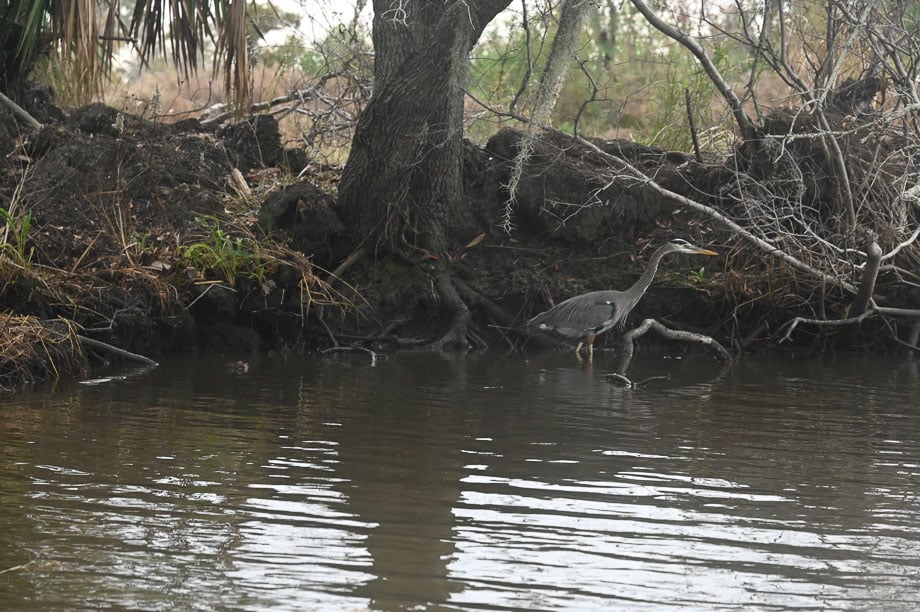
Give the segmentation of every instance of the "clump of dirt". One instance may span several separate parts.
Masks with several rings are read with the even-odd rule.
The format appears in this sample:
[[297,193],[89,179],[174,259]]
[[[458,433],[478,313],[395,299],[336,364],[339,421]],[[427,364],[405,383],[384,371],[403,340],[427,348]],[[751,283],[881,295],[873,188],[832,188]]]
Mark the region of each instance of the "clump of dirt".
[[319,265],[330,266],[333,261],[332,243],[345,229],[334,210],[335,203],[333,198],[309,182],[298,182],[271,194],[267,197],[258,214],[259,222],[262,228],[278,237],[283,235],[290,246],[298,251],[311,254]]
[[[302,252],[268,241],[257,221],[262,195],[248,190],[242,196],[231,176],[251,176],[253,185],[277,185],[289,171],[276,122],[268,115],[211,130],[193,119],[170,125],[151,121],[95,103],[33,133],[18,135],[15,141],[5,141],[0,128],[0,146],[14,146],[0,167],[0,204],[16,227],[3,228],[5,265],[0,268],[0,311],[48,319],[63,318],[82,328],[88,336],[134,351],[154,354],[203,346],[216,350],[249,351],[295,344],[303,340],[300,333],[262,338],[254,329],[255,311],[296,319],[301,330],[306,326],[305,315],[313,303],[332,303],[322,279]],[[300,224],[294,234],[307,236],[297,244],[306,249],[320,238]],[[304,203],[304,210],[328,213],[330,200]],[[0,126],[17,131],[11,115],[0,113]],[[20,252],[12,244],[16,232],[28,238]]]
[[[213,133],[205,131],[194,121],[172,126],[121,113],[99,103],[76,111],[62,123],[48,126],[23,143],[24,156],[17,166],[8,168],[8,179],[18,179],[21,185],[19,205],[32,213],[33,224],[42,237],[37,242],[41,263],[65,268],[99,264],[107,268],[105,258],[123,254],[129,244],[143,238],[166,244],[175,240],[172,236],[186,232],[197,216],[217,214],[223,210],[228,176],[235,165],[228,153],[228,145]],[[258,154],[235,156],[244,161]]]
[[[623,140],[589,140],[598,150],[573,142],[571,138],[554,132],[545,132],[534,143],[532,156],[526,164],[516,195],[513,221],[520,234],[554,242],[592,244],[627,239],[629,234],[640,235],[668,218],[676,209],[675,205],[642,186],[640,181],[624,177],[620,180],[610,180],[620,171],[603,153],[615,155],[651,176],[663,187],[684,196],[698,192],[702,176],[711,166],[696,162],[691,156]],[[490,139],[485,148],[491,170],[490,184],[496,186],[507,185],[522,134],[519,130],[504,128]],[[491,194],[493,200],[506,201],[507,194]],[[633,246],[621,241],[616,247]]]

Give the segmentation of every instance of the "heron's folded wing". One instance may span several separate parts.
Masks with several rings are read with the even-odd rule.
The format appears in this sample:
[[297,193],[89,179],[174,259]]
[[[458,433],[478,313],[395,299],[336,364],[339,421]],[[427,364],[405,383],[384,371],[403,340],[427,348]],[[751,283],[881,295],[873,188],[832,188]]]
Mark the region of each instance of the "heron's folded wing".
[[[614,304],[603,300],[573,298],[559,304],[542,315],[534,318],[535,323],[545,329],[550,329],[564,336],[573,337],[582,337],[595,332],[609,325],[613,318],[616,309]],[[582,298],[586,296],[578,296]]]

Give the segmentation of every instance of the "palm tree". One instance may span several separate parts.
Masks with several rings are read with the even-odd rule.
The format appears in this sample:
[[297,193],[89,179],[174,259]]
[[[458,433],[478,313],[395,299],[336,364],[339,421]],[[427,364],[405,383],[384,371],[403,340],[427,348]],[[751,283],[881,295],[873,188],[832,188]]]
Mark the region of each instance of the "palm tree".
[[110,64],[118,43],[130,44],[145,65],[158,52],[168,53],[176,66],[187,75],[198,67],[199,61],[205,57],[205,41],[214,42],[214,67],[224,67],[228,88],[242,106],[248,103],[246,19],[246,0],[136,0],[132,3],[115,0],[0,0],[0,88],[15,99],[38,56],[53,50],[59,53],[64,67],[74,79],[83,100],[87,101],[97,89]]

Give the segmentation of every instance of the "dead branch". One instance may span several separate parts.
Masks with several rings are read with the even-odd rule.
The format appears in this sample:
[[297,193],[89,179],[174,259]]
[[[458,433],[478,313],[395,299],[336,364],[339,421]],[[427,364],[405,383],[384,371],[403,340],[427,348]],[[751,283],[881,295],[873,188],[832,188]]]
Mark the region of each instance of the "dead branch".
[[796,317],[789,322],[787,331],[780,340],[780,343],[787,341],[791,338],[791,334],[799,324],[807,324],[822,327],[838,327],[861,323],[863,321],[877,315],[883,315],[920,319],[920,310],[916,309],[910,309],[874,306],[874,302],[870,301],[871,306],[862,313],[857,316],[849,317],[841,319],[832,319],[828,320],[803,317]]
[[856,317],[832,320],[815,319],[803,317],[796,317],[788,324],[789,326],[784,336],[780,339],[780,343],[784,342],[790,339],[792,333],[799,324],[807,324],[816,325],[822,327],[838,327],[858,323],[863,321],[875,314],[875,310],[868,310]]
[[656,320],[651,318],[642,320],[642,324],[622,335],[622,354],[617,373],[622,375],[628,368],[634,353],[635,340],[650,331],[654,331],[667,339],[682,342],[696,342],[707,346],[715,352],[719,358],[725,361],[731,361],[732,357],[729,351],[722,346],[719,342],[709,336],[692,332],[670,329]]
[[743,137],[746,141],[755,140],[758,131],[743,109],[742,103],[702,46],[690,37],[676,28],[666,23],[641,0],[631,0],[632,3],[651,25],[686,48],[697,58],[707,75],[716,87],[728,105],[741,131]]
[[[560,131],[555,132],[566,137],[574,139],[599,155],[618,165],[624,170],[664,197],[673,201],[680,205],[703,214],[731,230],[767,253],[780,259],[795,269],[815,277],[826,283],[855,294],[858,290],[850,283],[812,267],[780,249],[766,240],[752,233],[724,214],[709,206],[663,187],[650,177],[624,159],[605,151],[587,139]],[[623,177],[618,175],[613,177],[613,181]]]
[[158,363],[147,357],[124,350],[103,342],[80,335],[75,336],[81,344],[89,348],[104,351],[130,361],[134,361],[157,367]]
[[326,278],[326,282],[332,285],[336,280],[340,279],[344,272],[350,267],[361,260],[367,252],[363,246],[359,246],[340,263]]
[[22,121],[27,125],[35,130],[39,130],[43,128],[43,125],[24,109],[8,97],[2,93],[0,93],[0,102],[1,102],[11,109],[15,117]]
[[881,315],[920,319],[920,309],[897,308],[893,307],[881,307],[873,304],[872,310]]
[[[323,75],[315,85],[305,89],[294,91],[286,95],[276,97],[269,101],[254,103],[248,106],[247,114],[254,115],[264,111],[271,111],[274,107],[292,102],[303,103],[310,99],[319,98],[321,92],[327,81],[340,76],[340,73],[334,72]],[[218,125],[226,120],[237,117],[238,113],[234,110],[227,110],[206,119],[201,120],[201,124],[206,127]]]
[[868,257],[867,262],[864,268],[859,290],[852,303],[850,310],[850,316],[856,317],[864,313],[870,302],[874,291],[883,253],[881,248],[876,242],[872,242],[867,250]]

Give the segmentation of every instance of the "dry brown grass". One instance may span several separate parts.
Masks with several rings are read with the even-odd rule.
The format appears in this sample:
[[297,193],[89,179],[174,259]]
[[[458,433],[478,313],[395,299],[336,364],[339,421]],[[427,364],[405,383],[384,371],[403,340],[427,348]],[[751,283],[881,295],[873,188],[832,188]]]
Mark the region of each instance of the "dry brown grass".
[[77,337],[76,328],[63,321],[56,321],[50,326],[32,316],[18,316],[5,314],[0,316],[0,390],[9,391],[38,383],[70,377],[74,377],[86,372],[88,367],[86,356]]

